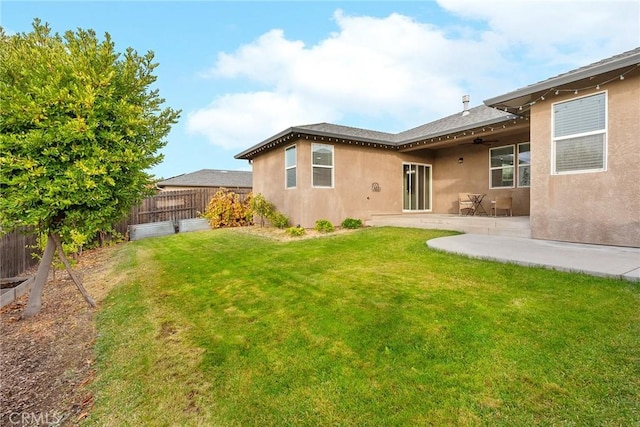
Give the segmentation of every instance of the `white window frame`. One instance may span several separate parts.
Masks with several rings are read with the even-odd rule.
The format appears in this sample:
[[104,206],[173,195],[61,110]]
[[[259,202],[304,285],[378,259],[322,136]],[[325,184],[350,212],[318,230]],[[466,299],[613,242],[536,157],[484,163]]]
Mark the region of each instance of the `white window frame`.
[[[505,145],[489,149],[489,183],[490,189],[497,189],[514,188],[516,184],[517,180],[516,172],[517,166],[517,160],[516,147],[514,143],[510,145]],[[511,147],[513,151],[514,163],[509,166],[505,166],[493,167],[491,163],[492,155],[492,151],[494,150],[508,148],[506,147]],[[513,182],[511,186],[493,186],[492,172],[495,170],[503,170],[509,168],[513,168]]]
[[[335,162],[335,153],[334,146],[332,145],[316,143],[312,143],[311,148],[311,184],[313,188],[334,188],[335,184],[334,170]],[[314,180],[314,172],[313,174],[315,168],[321,168],[330,169],[331,175],[331,185],[327,186],[319,185],[315,185]],[[319,165],[315,164],[314,152],[316,151],[316,147],[325,148],[331,150],[331,165]]]
[[[570,99],[552,104],[551,111],[551,137],[552,141],[551,146],[551,175],[564,175],[603,172],[607,170],[608,136],[608,95],[607,90],[587,95]],[[604,128],[602,129],[556,137],[555,132],[556,127],[554,110],[556,105],[566,103],[573,102],[584,98],[601,95],[604,94]],[[598,168],[581,169],[577,169],[569,171],[557,171],[556,167],[557,159],[557,153],[556,146],[557,142],[565,140],[591,136],[603,134],[603,162],[602,167]]]
[[[285,148],[284,152],[285,158],[285,179],[284,177],[285,183],[285,189],[295,189],[297,186],[297,147],[295,144]],[[288,177],[288,173],[290,169],[295,169],[295,185],[289,187]],[[287,152],[292,149],[295,150],[294,162],[293,165],[287,165]]]
[[[427,188],[420,188],[421,184],[423,184],[418,181],[413,183],[414,185],[418,185],[418,189],[421,189],[425,202],[428,202],[428,208],[424,209],[406,209],[404,205],[405,200],[402,201],[403,207],[402,211],[407,213],[426,212],[432,212],[433,198],[433,168],[432,164],[420,163],[402,162],[403,172],[404,173],[405,166],[412,166],[416,168],[416,173],[418,168],[423,168],[428,171],[428,174],[424,175],[428,181]],[[403,179],[403,198],[404,196],[404,192],[406,189],[404,186],[404,176]]]
[[[520,156],[521,151],[520,147],[524,145],[529,145],[529,156],[531,156],[531,146],[530,142],[523,142],[517,144],[517,156],[516,154],[517,170],[516,185],[520,188],[530,188],[531,184],[531,159],[529,159],[529,163],[521,163]],[[526,168],[524,167],[528,167],[529,171],[529,185],[521,185],[520,182],[522,171],[521,173],[521,168]]]

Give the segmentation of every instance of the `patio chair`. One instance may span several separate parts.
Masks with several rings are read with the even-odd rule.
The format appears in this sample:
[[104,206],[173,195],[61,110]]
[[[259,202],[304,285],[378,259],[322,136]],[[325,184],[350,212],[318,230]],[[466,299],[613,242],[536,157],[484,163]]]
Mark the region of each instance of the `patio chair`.
[[470,193],[459,193],[459,215],[462,215],[463,210],[467,210],[467,214],[471,213],[473,210],[474,205],[469,196]]
[[494,217],[497,216],[497,209],[508,211],[504,213],[506,217],[507,214],[512,217],[512,197],[499,197],[491,201],[491,210],[493,210]]

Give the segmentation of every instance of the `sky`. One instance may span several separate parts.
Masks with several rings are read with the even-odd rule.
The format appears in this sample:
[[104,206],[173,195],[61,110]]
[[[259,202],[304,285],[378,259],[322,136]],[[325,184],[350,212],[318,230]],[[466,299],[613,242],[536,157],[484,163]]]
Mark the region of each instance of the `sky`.
[[130,47],[142,54],[152,50],[158,63],[156,86],[166,106],[183,111],[180,119],[166,139],[163,162],[149,171],[160,179],[204,169],[252,170],[247,161],[234,159],[234,155],[290,127],[323,122],[393,133],[407,130],[463,110],[462,95],[470,95],[472,108],[488,99],[640,46],[640,0],[534,0],[334,1],[65,1],[0,0],[0,24],[8,34],[30,31],[34,18],[39,18],[58,33],[79,29],[94,29],[99,36],[109,33],[120,53]]

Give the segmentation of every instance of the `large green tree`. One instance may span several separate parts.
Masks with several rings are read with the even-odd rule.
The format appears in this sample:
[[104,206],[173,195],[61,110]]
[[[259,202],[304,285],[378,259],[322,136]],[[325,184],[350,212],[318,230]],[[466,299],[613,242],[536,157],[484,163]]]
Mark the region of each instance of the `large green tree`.
[[[48,25],[36,19],[31,32],[8,35],[0,26],[0,232],[5,233],[21,227],[31,227],[48,238],[23,317],[31,317],[40,310],[42,292],[55,250],[63,257],[60,243],[70,238],[72,230],[89,237],[100,231],[108,230],[147,194],[151,178],[147,170],[162,160],[159,150],[166,144],[164,140],[181,112],[162,107],[165,101],[153,87],[156,77],[153,73],[157,66],[152,51],[140,56],[132,47],[119,54],[108,33],[100,41],[93,30],[67,31],[64,35],[54,34]],[[78,286],[89,303],[93,302],[77,281]]]

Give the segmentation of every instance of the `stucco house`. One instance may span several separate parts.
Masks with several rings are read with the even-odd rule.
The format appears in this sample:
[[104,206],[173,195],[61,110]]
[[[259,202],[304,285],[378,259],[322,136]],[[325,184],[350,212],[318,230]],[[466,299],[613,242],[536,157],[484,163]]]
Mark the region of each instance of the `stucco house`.
[[261,193],[296,224],[311,228],[317,219],[328,219],[337,224],[348,217],[366,220],[376,214],[393,213],[458,214],[458,193],[483,193],[486,201],[502,196],[513,197],[513,215],[530,216],[531,236],[538,239],[640,247],[640,47],[633,50],[487,100],[480,106],[469,108],[469,97],[463,97],[463,111],[404,132],[393,134],[324,123],[291,127],[236,155],[237,159],[247,159],[253,164],[253,191]]

